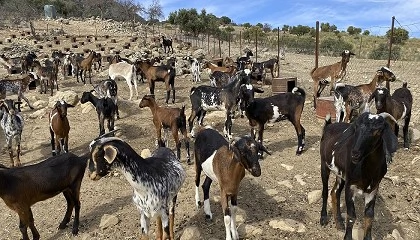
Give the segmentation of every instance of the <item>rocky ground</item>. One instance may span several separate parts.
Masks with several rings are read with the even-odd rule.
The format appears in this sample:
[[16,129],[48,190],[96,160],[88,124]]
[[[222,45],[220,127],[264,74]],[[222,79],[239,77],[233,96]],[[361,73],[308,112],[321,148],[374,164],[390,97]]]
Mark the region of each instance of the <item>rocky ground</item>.
[[[301,123],[306,128],[306,151],[300,156],[296,156],[297,138],[292,125],[286,121],[266,126],[264,145],[273,153],[261,162],[262,174],[258,179],[247,175],[242,182],[238,199],[239,209],[237,218],[240,239],[341,239],[344,233],[336,229],[332,220],[326,227],[319,226],[321,185],[319,147],[323,120],[317,118],[311,104],[312,82],[308,74],[313,65],[313,56],[286,54],[286,59],[280,62],[281,76],[297,78],[297,85],[304,88],[308,94]],[[81,213],[80,234],[73,238],[70,229],[56,230],[65,212],[65,201],[63,195],[35,204],[32,208],[36,225],[43,239],[138,239],[140,235],[139,213],[132,202],[132,189],[126,179],[117,171],[96,182],[85,176],[81,190]],[[374,239],[420,239],[420,212],[419,205],[420,163],[418,138],[419,108],[417,99],[420,95],[416,76],[420,75],[417,63],[395,62],[391,66],[399,80],[391,85],[391,89],[397,89],[406,80],[415,99],[410,127],[412,142],[410,150],[398,150],[381,185],[376,207],[373,234]],[[80,155],[88,151],[88,144],[99,134],[96,113],[90,105],[77,102],[82,92],[92,89],[91,85],[78,83],[71,77],[60,77],[60,91],[52,97],[31,90],[27,95],[36,107],[33,111],[23,106],[24,124],[21,159],[24,164],[32,164],[49,157],[51,153],[47,114],[56,99],[63,97],[77,105],[69,110],[68,117],[71,125],[69,150]],[[194,202],[194,168],[185,163],[185,152],[183,148],[181,161],[187,172],[187,178],[178,196],[175,223],[176,239],[225,239],[225,232],[217,183],[211,189],[212,221],[205,220],[203,209],[196,209]],[[122,130],[117,134],[139,152],[143,149],[155,149],[155,134],[150,110],[138,108],[139,99],[128,101],[128,88],[125,81],[118,81],[121,119],[116,121],[116,127]],[[347,82],[353,84],[367,83],[373,76],[377,68],[385,62],[353,58],[349,64]],[[0,200],[0,239],[20,239],[17,215]],[[187,105],[187,118],[190,112],[189,91],[193,85],[191,75],[178,72],[175,84],[178,98],[173,106]],[[363,202],[361,198],[356,198],[356,209],[358,218],[354,231],[355,239],[362,239],[363,223]],[[215,112],[207,115],[204,122],[222,131],[224,114]],[[249,133],[249,127],[246,119],[237,118],[234,122],[233,132],[236,136]],[[157,82],[156,91],[157,100],[160,105],[164,105],[164,85]],[[82,33],[87,25],[71,20],[66,29],[79,29]],[[194,55],[194,49],[176,49],[174,54],[179,60],[189,52]],[[99,42],[106,46],[111,46],[108,39],[103,38],[88,44],[82,48],[92,48]],[[93,83],[106,78],[108,73],[104,71],[93,73]],[[147,83],[139,83],[139,98],[148,92]],[[262,86],[265,92],[257,97],[271,96],[271,85]],[[117,38],[116,47],[127,41],[128,35]],[[26,41],[28,48],[36,48],[31,40],[19,40],[20,46]],[[129,49],[134,52],[147,48],[140,42],[135,42],[136,50]],[[0,163],[8,164],[8,154],[1,154]],[[72,44],[62,36],[61,48]],[[338,59],[321,57],[321,61],[332,63]],[[149,48],[149,54],[160,54],[157,48]],[[203,84],[208,84],[207,73],[202,73]],[[9,36],[11,29],[5,29],[1,36]],[[0,145],[4,145],[4,137],[0,134]],[[1,68],[0,77],[8,74]],[[268,51],[261,59],[272,54]],[[153,225],[150,235],[155,234]],[[172,140],[169,147],[174,148]],[[90,30],[94,32],[93,23]]]

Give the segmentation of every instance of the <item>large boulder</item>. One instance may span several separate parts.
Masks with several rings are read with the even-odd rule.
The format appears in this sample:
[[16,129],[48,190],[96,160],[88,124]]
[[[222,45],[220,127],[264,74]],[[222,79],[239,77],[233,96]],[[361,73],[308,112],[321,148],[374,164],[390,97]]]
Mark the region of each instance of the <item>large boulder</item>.
[[72,105],[75,106],[77,105],[79,101],[79,97],[77,93],[75,91],[71,90],[67,90],[65,91],[57,91],[55,95],[50,97],[49,98],[49,102],[48,106],[51,107],[53,107],[57,101],[62,100],[63,100],[67,103]]

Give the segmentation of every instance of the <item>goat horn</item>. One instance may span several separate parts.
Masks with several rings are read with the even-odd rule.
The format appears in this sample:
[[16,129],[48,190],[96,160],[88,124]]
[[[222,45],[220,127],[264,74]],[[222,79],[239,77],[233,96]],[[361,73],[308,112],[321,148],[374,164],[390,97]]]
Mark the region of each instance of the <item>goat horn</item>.
[[388,118],[395,122],[396,124],[397,122],[397,120],[390,114],[386,112],[381,112],[383,113],[379,113],[378,115],[383,117],[384,118]]

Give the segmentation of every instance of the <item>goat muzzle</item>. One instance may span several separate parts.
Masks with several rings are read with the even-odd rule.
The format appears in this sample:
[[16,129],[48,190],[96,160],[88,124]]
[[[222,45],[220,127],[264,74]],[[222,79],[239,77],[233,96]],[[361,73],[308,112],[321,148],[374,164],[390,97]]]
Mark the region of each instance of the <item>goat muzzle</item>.
[[90,179],[96,181],[100,179],[102,177],[96,173],[96,170],[95,172],[91,172],[89,175]]
[[252,176],[257,177],[261,176],[261,169],[259,165],[257,166],[253,166],[253,167],[249,169],[249,173],[250,172]]

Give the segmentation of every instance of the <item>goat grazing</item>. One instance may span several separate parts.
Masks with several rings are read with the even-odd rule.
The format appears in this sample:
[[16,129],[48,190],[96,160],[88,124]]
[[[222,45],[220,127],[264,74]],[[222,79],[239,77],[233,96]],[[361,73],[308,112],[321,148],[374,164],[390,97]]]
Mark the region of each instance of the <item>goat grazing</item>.
[[92,92],[83,92],[80,102],[83,104],[87,102],[88,102],[92,103],[95,107],[98,116],[99,124],[99,136],[103,135],[105,132],[104,122],[107,120],[107,127],[109,131],[115,130],[114,129],[114,125],[116,110],[116,106],[113,99],[112,99],[108,97],[99,98],[93,95]]
[[119,62],[117,63],[112,63],[109,67],[109,75],[110,79],[115,80],[116,77],[121,77],[125,79],[130,91],[130,95],[129,99],[131,102],[133,95],[133,91],[132,86],[133,84],[136,92],[136,97],[138,100],[137,76],[136,78],[136,68],[134,65],[124,62]]
[[[386,112],[392,115],[397,121],[404,120],[403,129],[404,148],[407,149],[409,148],[409,135],[408,130],[411,117],[411,113],[412,109],[413,99],[412,95],[410,91],[407,87],[407,83],[404,83],[402,87],[395,90],[392,96],[387,88],[377,88],[372,94],[369,100],[375,99],[375,105],[378,113]],[[393,126],[396,137],[398,137],[399,127],[398,123]]]
[[220,88],[202,85],[197,87],[192,87],[190,93],[190,99],[192,107],[191,114],[188,120],[189,126],[189,130],[194,137],[193,128],[194,120],[197,116],[197,121],[199,125],[203,125],[203,120],[207,111],[226,111],[226,118],[224,126],[224,133],[230,140],[232,136],[231,130],[232,126],[232,116],[235,108],[239,101],[240,88],[242,84],[249,84],[249,72],[241,71],[235,75],[235,79],[223,88]]
[[[20,79],[6,79],[0,80],[0,99],[5,99],[7,94],[8,93],[17,94],[18,98],[18,102],[20,102],[22,98],[28,105],[30,109],[34,109],[34,108],[30,103],[27,97],[24,96],[24,94],[28,88],[28,87],[32,82],[36,80],[35,78],[35,74],[31,73],[27,74],[27,75]],[[20,104],[18,107],[18,111],[20,112]]]
[[[394,73],[387,67],[381,67],[376,73],[374,77],[370,83],[355,86],[347,85],[340,83],[336,84],[334,95],[335,100],[334,104],[336,109],[336,121],[343,121],[347,122],[352,120],[354,116],[358,116],[365,108],[368,108],[369,99],[376,87],[381,85],[385,82],[392,82],[396,80]],[[342,113],[344,114],[342,117]]]
[[87,154],[79,157],[71,153],[67,153],[59,156],[51,157],[38,163],[17,168],[0,168],[0,196],[8,207],[19,215],[19,227],[23,240],[29,240],[27,229],[30,228],[34,240],[40,240],[40,235],[35,226],[31,206],[38,202],[51,198],[62,192],[67,202],[67,207],[65,215],[57,229],[65,229],[70,221],[73,209],[75,214],[72,230],[72,235],[77,235],[79,231],[79,220],[81,204],[80,201],[80,189],[86,168],[88,158]]
[[[4,100],[0,100],[0,125],[4,132],[6,143],[9,153],[11,165],[12,167],[16,167],[21,165],[20,158],[20,153],[21,137],[23,129],[24,124],[24,120],[21,114],[17,111],[16,106],[21,104],[21,102],[16,102],[10,99],[6,99]],[[14,160],[14,155],[12,145],[13,140],[15,141],[16,149],[16,160]]]
[[175,76],[176,75],[175,70],[173,67],[165,65],[157,66],[153,66],[149,60],[144,61],[138,61],[138,67],[142,70],[146,77],[149,83],[150,94],[154,96],[155,82],[165,82],[166,92],[166,99],[165,101],[167,105],[169,100],[170,94],[171,89],[172,91],[172,103],[175,103],[175,90],[174,86]]
[[397,148],[397,140],[385,118],[389,118],[393,121],[396,121],[389,113],[383,113],[376,115],[365,112],[356,119],[352,124],[339,122],[331,124],[331,120],[327,117],[320,144],[321,166],[321,175],[323,187],[322,194],[322,207],[320,221],[320,225],[325,226],[328,222],[327,212],[328,186],[329,175],[331,171],[337,175],[335,183],[331,193],[333,213],[337,229],[344,229],[344,224],[340,209],[340,196],[344,187],[345,191],[345,199],[347,211],[346,226],[344,239],[348,240],[352,240],[352,231],[356,218],[354,202],[355,193],[362,192],[365,198],[364,223],[364,239],[371,239],[372,224],[374,216],[374,207],[380,183],[387,171],[388,164],[392,161],[391,154],[395,152]]
[[164,51],[164,53],[166,53],[166,49],[168,49],[168,54],[170,49],[173,54],[173,52],[172,39],[166,39],[165,36],[162,36],[162,43]]
[[345,77],[347,65],[350,59],[350,56],[355,54],[348,50],[344,50],[341,54],[341,60],[333,64],[316,68],[313,68],[310,74],[313,80],[314,84],[313,89],[314,92],[313,97],[313,102],[315,110],[316,108],[316,100],[321,94],[325,87],[330,83],[330,92],[333,93],[334,87],[336,82],[339,82]]
[[164,141],[162,139],[161,132],[163,127],[165,132],[169,129],[171,130],[176,145],[177,151],[177,155],[178,159],[181,159],[181,152],[180,154],[181,143],[179,139],[178,132],[179,130],[183,136],[183,141],[185,142],[185,146],[187,153],[187,163],[190,163],[189,139],[187,135],[186,119],[185,110],[185,106],[182,106],[182,108],[174,108],[162,107],[158,106],[153,95],[145,95],[140,102],[139,105],[140,108],[149,107],[152,113],[153,117],[153,123],[156,129],[158,142],[158,146],[165,147]]
[[299,155],[303,152],[305,144],[305,130],[301,123],[301,116],[303,111],[306,94],[302,88],[295,87],[291,92],[281,93],[265,98],[256,98],[246,103],[245,104],[245,113],[249,121],[251,128],[251,135],[255,137],[255,128],[258,128],[258,140],[262,145],[263,139],[264,125],[268,122],[272,123],[287,119],[292,123],[296,131],[298,141],[298,145],[296,155]]
[[199,193],[199,188],[201,171],[204,171],[206,177],[202,186],[204,197],[204,209],[206,218],[212,219],[212,215],[210,207],[209,192],[212,181],[217,182],[220,186],[220,194],[226,232],[226,240],[238,240],[239,238],[236,226],[236,217],[238,193],[241,180],[244,178],[246,170],[250,172],[252,176],[257,177],[261,176],[261,170],[259,162],[259,152],[263,151],[270,154],[264,146],[253,138],[249,136],[237,137],[230,145],[216,130],[207,128],[198,131],[194,145],[195,167],[196,170],[195,181],[196,190],[195,197],[197,209],[201,204]]
[[49,126],[51,138],[52,154],[54,156],[61,153],[61,148],[66,154],[68,151],[68,140],[69,136],[70,126],[67,116],[67,109],[75,106],[67,103],[63,100],[57,101],[49,115]]
[[145,158],[139,156],[131,146],[119,138],[113,137],[102,137],[91,142],[90,147],[91,156],[89,161],[90,179],[97,180],[109,173],[112,167],[116,167],[123,173],[130,184],[134,189],[134,193],[133,200],[141,214],[140,221],[142,234],[142,238],[148,235],[150,219],[157,215],[157,223],[156,239],[166,240],[167,239],[174,240],[174,218],[177,195],[186,177],[186,173],[177,157],[169,148],[161,147],[154,151],[151,157]]
[[80,74],[80,78],[83,83],[86,84],[86,73],[88,70],[89,74],[89,80],[90,84],[92,83],[91,79],[92,65],[93,61],[96,56],[96,52],[92,51],[90,51],[89,55],[78,63],[78,71],[80,72],[76,72],[77,76],[77,82],[79,82],[78,77]]
[[111,79],[105,79],[107,80],[103,80],[100,82],[95,86],[94,85],[94,90],[98,95],[100,98],[104,98],[106,97],[111,98],[114,102],[116,110],[117,119],[120,119],[118,108],[118,103],[117,105],[118,99],[118,87],[116,81]]

